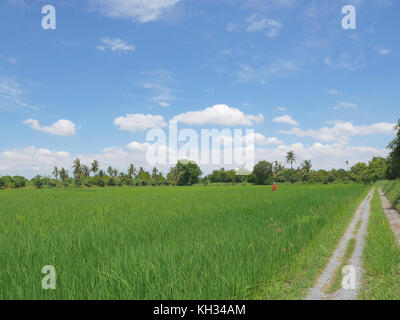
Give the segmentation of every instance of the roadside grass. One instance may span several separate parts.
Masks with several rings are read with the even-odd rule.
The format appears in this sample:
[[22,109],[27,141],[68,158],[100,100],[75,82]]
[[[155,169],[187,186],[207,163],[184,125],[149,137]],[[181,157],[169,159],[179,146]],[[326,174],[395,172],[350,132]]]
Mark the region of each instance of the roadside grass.
[[[0,248],[0,299],[242,299],[246,298],[279,299],[299,299],[303,297],[327,262],[356,209],[368,191],[368,186],[346,185],[282,186],[277,193],[266,187],[251,186],[221,187],[121,188],[87,189],[1,190],[0,195]],[[41,286],[43,275],[41,271],[44,265],[52,265],[56,268],[57,290],[43,290]]]
[[344,256],[342,257],[342,261],[341,265],[338,266],[334,273],[334,275],[330,282],[326,288],[324,288],[324,292],[327,294],[331,294],[335,292],[341,288],[342,284],[343,275],[342,272],[343,268],[347,265],[349,265],[349,261],[355,249],[356,243],[356,239],[352,237],[347,244]]
[[396,300],[400,299],[400,252],[388,221],[382,208],[382,204],[378,192],[376,192],[371,202],[371,215],[368,227],[368,232],[365,249],[363,254],[364,272],[364,277],[362,289],[359,295],[359,299],[364,300]]
[[392,181],[384,181],[380,183],[381,187],[385,194],[388,199],[399,212],[400,210],[400,180],[394,180]]

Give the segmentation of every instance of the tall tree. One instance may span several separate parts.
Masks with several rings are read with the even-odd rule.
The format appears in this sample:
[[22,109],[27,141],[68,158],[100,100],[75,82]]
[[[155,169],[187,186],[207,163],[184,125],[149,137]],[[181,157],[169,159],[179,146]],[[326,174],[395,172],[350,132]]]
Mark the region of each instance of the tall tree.
[[64,183],[67,179],[68,181],[69,176],[68,178],[68,172],[65,168],[61,168],[59,174],[60,178]]
[[270,163],[266,161],[259,161],[254,167],[253,172],[255,176],[255,180],[256,184],[261,185],[263,185],[271,183],[273,178],[273,165]]
[[99,164],[97,160],[94,160],[91,164],[91,166],[90,171],[93,172],[94,175],[96,175],[99,170]]
[[393,179],[400,178],[400,118],[397,125],[394,128],[395,133],[396,135],[394,139],[389,143],[388,148],[391,151],[388,158],[388,163],[387,176],[389,179]]
[[295,151],[289,151],[286,156],[286,162],[291,165],[291,169],[293,169],[293,163],[297,162],[296,161],[296,156],[294,152]]
[[53,172],[52,173],[54,176],[56,180],[58,180],[59,172],[59,170],[57,166],[55,166]]
[[81,168],[81,175],[86,178],[90,177],[90,168],[86,165],[82,165]]
[[78,158],[74,160],[72,168],[73,168],[73,173],[75,178],[80,178],[82,174],[82,166],[79,158]]
[[132,178],[136,177],[137,173],[136,169],[133,164],[130,164],[130,165],[127,172],[129,177],[129,178],[134,179]]

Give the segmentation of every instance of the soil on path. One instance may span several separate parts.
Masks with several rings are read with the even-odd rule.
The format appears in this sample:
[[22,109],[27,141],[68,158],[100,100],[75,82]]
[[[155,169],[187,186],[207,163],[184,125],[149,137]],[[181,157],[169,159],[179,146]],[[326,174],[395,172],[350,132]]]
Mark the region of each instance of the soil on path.
[[[372,190],[358,208],[350,224],[329,261],[314,287],[309,290],[306,300],[356,300],[361,286],[362,276],[363,272],[362,265],[362,257],[370,214],[370,203],[374,193],[374,190]],[[335,276],[337,268],[340,267],[347,245],[352,238],[356,238],[356,245],[353,254],[349,261],[349,265],[354,266],[356,273],[356,289],[344,289],[342,288],[332,294],[328,294],[324,292],[324,288],[328,287]],[[355,235],[357,225],[361,220],[361,224],[358,231]]]

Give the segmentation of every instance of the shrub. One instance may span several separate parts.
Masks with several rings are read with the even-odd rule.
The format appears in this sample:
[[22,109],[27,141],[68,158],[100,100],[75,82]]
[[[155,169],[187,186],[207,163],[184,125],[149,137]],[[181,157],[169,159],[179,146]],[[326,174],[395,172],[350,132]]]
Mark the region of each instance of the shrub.
[[0,179],[0,188],[5,188],[6,184],[5,180],[4,180],[2,176]]
[[38,175],[34,177],[31,181],[34,186],[39,189],[43,187],[44,183],[42,177],[39,175]]

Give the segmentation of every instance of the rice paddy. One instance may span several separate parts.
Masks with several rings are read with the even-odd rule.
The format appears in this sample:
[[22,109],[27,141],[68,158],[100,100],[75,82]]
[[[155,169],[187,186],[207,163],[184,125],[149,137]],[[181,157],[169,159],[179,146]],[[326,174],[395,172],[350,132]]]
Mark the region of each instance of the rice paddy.
[[[0,190],[0,299],[203,299],[302,298],[326,263],[359,204],[370,187],[354,184],[344,185],[301,185],[281,186],[276,193],[266,187],[251,186],[126,188],[84,189]],[[41,271],[46,264],[56,267],[57,285],[56,290],[43,290],[41,283],[44,276]]]

